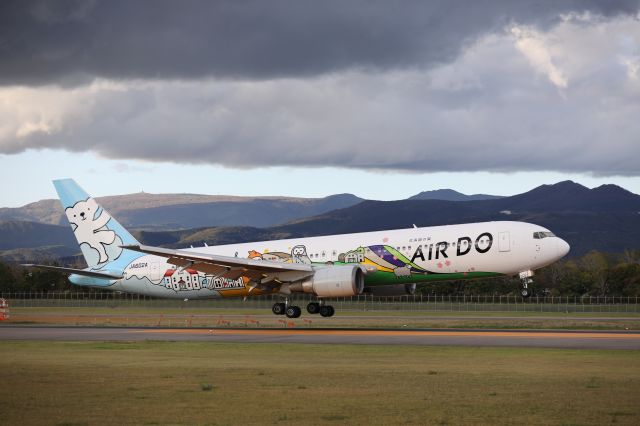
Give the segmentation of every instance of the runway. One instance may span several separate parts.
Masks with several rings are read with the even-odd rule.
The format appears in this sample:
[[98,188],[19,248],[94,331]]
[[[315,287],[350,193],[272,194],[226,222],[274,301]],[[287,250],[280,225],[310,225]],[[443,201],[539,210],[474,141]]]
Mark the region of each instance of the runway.
[[89,341],[143,341],[147,340],[174,341],[257,343],[359,344],[482,346],[599,349],[640,349],[640,332],[593,331],[484,330],[438,329],[269,329],[191,328],[156,328],[45,326],[0,326],[0,340]]
[[[405,320],[412,319],[449,320],[566,320],[590,322],[617,321],[640,321],[640,316],[580,316],[574,315],[566,316],[522,315],[518,316],[514,315],[439,315],[429,316],[430,312],[426,311],[424,315],[349,315],[341,318],[350,320],[393,319]],[[76,318],[116,318],[135,317],[158,318],[159,313],[120,313],[115,311],[108,313],[97,313],[75,312],[71,314],[63,314],[56,312],[37,312],[38,317],[57,317],[64,315]],[[229,314],[222,312],[217,313],[197,314],[190,313],[186,314],[159,314],[166,318],[200,318],[223,317],[228,319],[243,320],[249,317],[256,320],[267,321],[276,318],[273,314]],[[20,318],[29,315],[37,315],[21,312],[12,314],[13,318]],[[320,317],[314,318],[320,321],[324,320],[329,321],[335,320],[336,318],[327,319]]]

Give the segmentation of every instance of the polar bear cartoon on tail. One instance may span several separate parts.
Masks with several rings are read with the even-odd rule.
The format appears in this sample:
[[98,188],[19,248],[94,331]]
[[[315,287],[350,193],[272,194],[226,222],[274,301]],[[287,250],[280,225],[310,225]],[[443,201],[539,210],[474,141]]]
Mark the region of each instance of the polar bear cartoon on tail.
[[105,228],[106,224],[111,218],[107,212],[101,209],[100,214],[96,216],[99,209],[97,202],[93,198],[89,198],[85,201],[80,201],[71,207],[65,209],[66,215],[74,230],[74,234],[81,245],[86,244],[93,249],[96,250],[99,255],[98,263],[103,263],[109,260],[109,256],[106,247],[114,243],[116,239],[116,232]]

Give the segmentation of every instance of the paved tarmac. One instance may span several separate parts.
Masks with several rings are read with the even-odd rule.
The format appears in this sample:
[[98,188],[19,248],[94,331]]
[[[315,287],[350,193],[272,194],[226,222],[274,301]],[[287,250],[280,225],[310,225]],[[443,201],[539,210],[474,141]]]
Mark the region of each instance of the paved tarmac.
[[[496,315],[489,313],[482,315],[470,315],[464,314],[442,315],[438,312],[428,312],[406,315],[388,315],[384,314],[374,315],[346,315],[339,318],[352,320],[363,319],[417,319],[440,320],[560,320],[582,321],[587,322],[610,321],[640,321],[640,315],[616,316],[581,316],[586,314],[581,313],[548,315]],[[12,313],[12,317],[17,318],[36,315],[42,317],[72,316],[78,318],[102,318],[106,317],[113,318],[142,317],[157,318],[161,316],[168,318],[183,318],[187,317],[200,318],[222,317],[232,319],[244,319],[248,317],[259,320],[268,320],[276,318],[273,314],[227,314],[223,311],[218,311],[214,313],[199,314],[195,313],[168,313],[170,314],[152,312],[122,313],[116,311],[108,313],[64,312],[39,312],[33,313],[20,311]],[[316,316],[314,320],[333,320]]]
[[149,340],[172,341],[196,341],[250,343],[301,343],[324,344],[393,344],[416,345],[485,346],[604,349],[625,349],[640,350],[640,332],[596,331],[558,331],[524,330],[520,331],[490,330],[425,329],[280,329],[178,328],[174,329],[164,328],[97,327],[49,326],[4,326],[0,327],[0,340],[87,341],[142,341]]

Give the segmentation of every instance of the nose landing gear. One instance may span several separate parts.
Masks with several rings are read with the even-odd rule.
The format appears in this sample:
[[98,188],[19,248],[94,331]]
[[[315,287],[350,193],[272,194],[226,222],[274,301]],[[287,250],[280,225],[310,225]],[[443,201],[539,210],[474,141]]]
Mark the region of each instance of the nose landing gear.
[[518,273],[522,286],[520,291],[523,298],[527,298],[531,296],[532,292],[528,285],[533,284],[533,279],[531,278],[533,275],[533,271],[529,270]]

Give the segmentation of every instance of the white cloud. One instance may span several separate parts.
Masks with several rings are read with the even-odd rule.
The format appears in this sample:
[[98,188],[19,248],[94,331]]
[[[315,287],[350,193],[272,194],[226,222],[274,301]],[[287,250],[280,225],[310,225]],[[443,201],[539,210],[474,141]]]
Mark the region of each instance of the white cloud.
[[531,27],[513,26],[510,31],[515,38],[515,45],[520,52],[526,57],[536,71],[547,76],[550,82],[560,89],[567,89],[568,81],[559,68],[553,63],[551,54],[542,35]]
[[23,138],[35,134],[40,133],[47,134],[51,134],[52,130],[51,126],[44,122],[33,122],[27,121],[22,123],[19,127],[16,132],[16,138]]
[[635,57],[621,57],[621,63],[626,67],[628,79],[636,81],[640,78],[640,55]]

